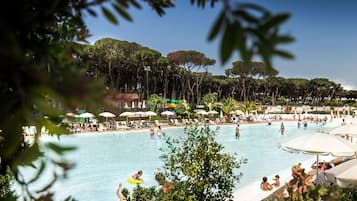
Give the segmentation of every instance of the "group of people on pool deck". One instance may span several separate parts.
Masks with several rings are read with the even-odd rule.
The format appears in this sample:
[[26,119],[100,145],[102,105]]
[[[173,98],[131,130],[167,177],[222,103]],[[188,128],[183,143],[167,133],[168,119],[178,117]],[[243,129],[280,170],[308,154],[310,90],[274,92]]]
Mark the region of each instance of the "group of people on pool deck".
[[[300,193],[302,194],[306,192],[307,192],[307,190],[306,186],[315,187],[315,184],[322,184],[318,182],[319,175],[318,175],[316,179],[313,183],[312,180],[312,175],[307,173],[305,173],[305,168],[301,168],[301,163],[299,163],[291,167],[292,176],[293,178],[287,184],[290,186],[295,186],[295,191]],[[276,175],[274,179],[275,183],[270,184],[267,180],[267,177],[263,177],[263,180],[261,184],[261,189],[266,191],[271,190],[275,187],[279,187],[280,186],[279,175]],[[330,163],[324,161],[320,162],[319,162],[317,166],[315,161],[311,166],[311,169],[315,169],[318,168],[318,170],[319,174],[322,173],[326,170],[331,168],[335,165],[332,162]],[[335,158],[333,161],[336,160]]]
[[273,189],[275,187],[280,187],[280,177],[279,175],[275,175],[274,179],[273,177],[274,183],[269,183],[267,177],[264,177],[263,176],[262,181],[260,185],[261,189],[265,191],[269,191]]

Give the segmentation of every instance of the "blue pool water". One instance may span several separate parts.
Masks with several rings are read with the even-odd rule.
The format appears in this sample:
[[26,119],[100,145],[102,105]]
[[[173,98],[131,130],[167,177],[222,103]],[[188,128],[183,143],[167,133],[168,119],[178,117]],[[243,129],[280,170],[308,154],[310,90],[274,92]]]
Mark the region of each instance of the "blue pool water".
[[[119,182],[123,183],[124,187],[131,189],[135,187],[126,181],[128,177],[140,169],[143,170],[144,186],[148,186],[157,185],[154,179],[154,173],[160,170],[162,163],[159,158],[162,153],[159,149],[165,145],[164,140],[158,138],[150,139],[149,135],[149,131],[135,131],[126,133],[114,134],[102,134],[80,135],[62,136],[59,141],[57,138],[46,137],[42,140],[47,141],[55,141],[61,144],[68,145],[73,145],[78,148],[74,153],[67,154],[67,158],[76,162],[75,168],[69,172],[69,177],[55,185],[56,195],[58,199],[62,199],[69,195],[81,201],[95,201],[99,199],[105,201],[109,201],[116,200],[115,190]],[[259,180],[264,176],[274,174],[280,170],[285,169],[300,161],[305,160],[312,156],[291,153],[281,150],[278,145],[281,140],[307,132],[313,132],[319,129],[319,125],[310,124],[306,130],[302,128],[298,129],[296,123],[285,123],[285,135],[283,136],[279,133],[280,123],[274,123],[270,126],[265,124],[253,125],[241,125],[239,141],[235,137],[235,126],[221,126],[217,137],[217,141],[225,146],[225,151],[231,153],[237,153],[237,159],[244,158],[248,158],[248,163],[242,165],[238,172],[242,172],[243,176],[240,181],[237,187],[246,185],[252,182]],[[183,128],[168,128],[162,130],[168,135],[175,137],[184,137]],[[29,175],[29,171],[25,171]]]

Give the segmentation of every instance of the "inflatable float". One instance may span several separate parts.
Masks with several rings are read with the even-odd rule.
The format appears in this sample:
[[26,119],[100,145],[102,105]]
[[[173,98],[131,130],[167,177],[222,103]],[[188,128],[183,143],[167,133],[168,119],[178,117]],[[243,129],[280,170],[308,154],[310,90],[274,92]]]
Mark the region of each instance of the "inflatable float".
[[132,184],[140,184],[144,181],[140,180],[136,180],[132,178],[128,178],[128,180],[127,181]]

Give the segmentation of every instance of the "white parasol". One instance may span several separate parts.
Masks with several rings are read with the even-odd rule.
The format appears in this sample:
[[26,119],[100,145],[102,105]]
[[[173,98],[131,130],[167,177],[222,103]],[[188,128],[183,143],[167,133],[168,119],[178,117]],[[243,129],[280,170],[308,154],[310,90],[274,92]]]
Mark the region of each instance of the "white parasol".
[[301,152],[307,154],[317,154],[317,163],[318,165],[318,160],[319,155],[328,155],[330,154],[334,156],[351,156],[356,155],[357,150],[357,146],[348,141],[335,136],[322,133],[313,133],[309,134],[304,134],[294,138],[288,140],[281,143],[280,146],[285,150],[295,152]]
[[146,113],[145,111],[145,115],[150,116],[155,116],[158,114],[156,113],[151,111],[147,111]]
[[99,114],[99,116],[106,117],[106,118],[115,117],[116,115],[110,112],[103,112]]
[[84,118],[91,118],[95,116],[91,113],[87,112],[85,113],[83,113],[79,115],[79,117]]
[[170,116],[176,115],[174,114],[176,113],[169,111],[168,111],[161,112],[161,115]]
[[355,124],[346,124],[348,125],[343,125],[333,129],[328,133],[335,135],[356,135],[357,137],[357,125]]
[[131,112],[124,112],[122,113],[118,116],[125,117],[131,117],[135,115],[135,113]]

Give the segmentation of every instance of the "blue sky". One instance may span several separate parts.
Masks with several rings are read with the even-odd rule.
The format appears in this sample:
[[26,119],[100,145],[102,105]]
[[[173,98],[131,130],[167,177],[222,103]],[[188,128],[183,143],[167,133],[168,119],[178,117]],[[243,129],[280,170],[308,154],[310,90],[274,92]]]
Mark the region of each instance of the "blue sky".
[[[248,2],[255,2],[267,8],[273,12],[291,12],[291,18],[283,27],[282,32],[292,34],[296,40],[293,44],[280,47],[290,51],[295,55],[295,59],[291,60],[274,59],[273,65],[280,71],[279,76],[287,77],[312,78],[323,77],[342,84],[347,89],[357,90],[357,12],[357,1],[351,0],[254,0]],[[209,57],[217,60],[217,64],[209,68],[213,74],[224,74],[224,69],[231,67],[231,62],[221,67],[218,55],[219,51],[219,41],[207,42],[207,35],[221,7],[220,3],[213,8],[200,9],[190,5],[188,0],[176,0],[176,8],[167,9],[167,14],[161,18],[149,8],[145,6],[142,10],[130,9],[130,13],[134,19],[132,23],[121,20],[119,25],[111,25],[101,14],[96,18],[86,16],[85,21],[92,35],[88,40],[92,43],[101,38],[108,37],[135,42],[159,51],[165,56],[170,52],[178,50],[197,50]],[[231,61],[240,60],[235,54]]]

